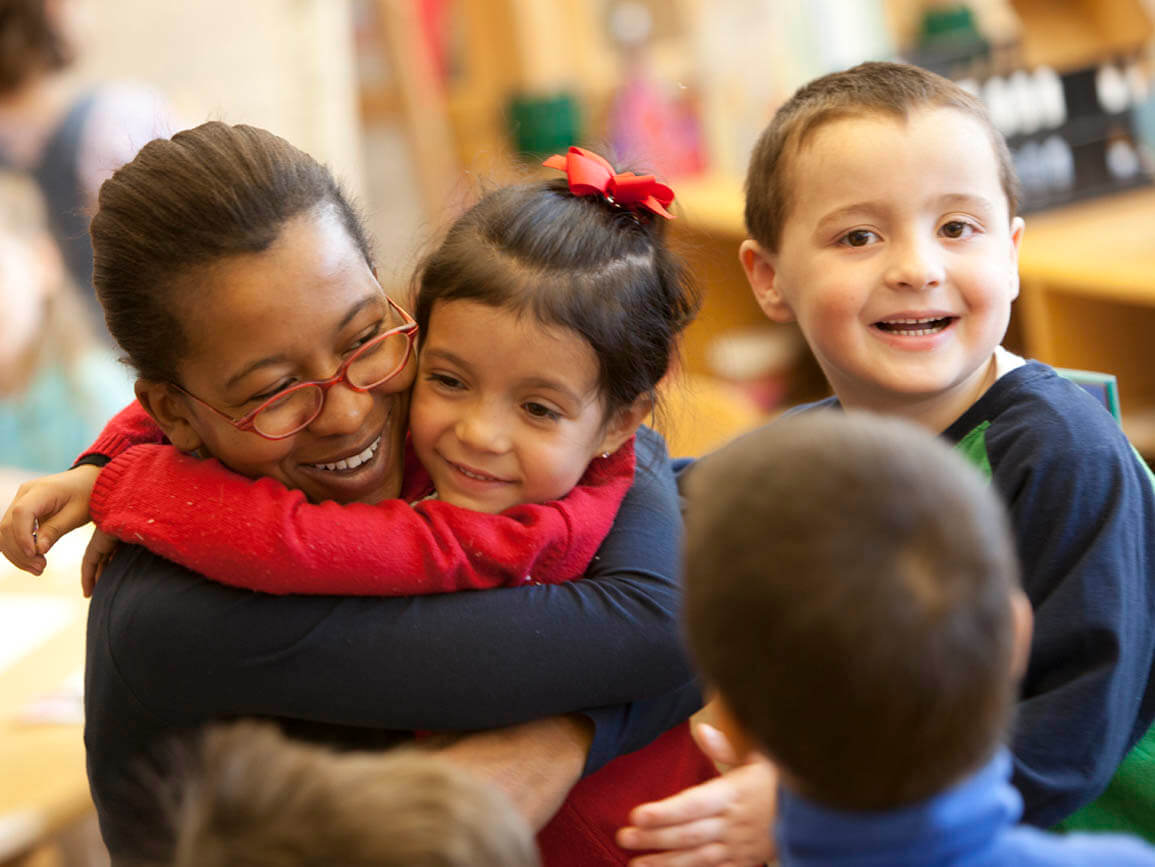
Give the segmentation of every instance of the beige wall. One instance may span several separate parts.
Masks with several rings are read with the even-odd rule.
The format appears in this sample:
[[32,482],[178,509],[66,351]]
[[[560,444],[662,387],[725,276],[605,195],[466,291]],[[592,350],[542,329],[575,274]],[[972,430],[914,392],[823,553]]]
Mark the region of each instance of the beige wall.
[[209,119],[250,123],[276,132],[330,165],[345,184],[358,194],[363,190],[349,0],[73,0],[83,54],[77,70],[87,77],[144,80],[166,94],[185,126]]

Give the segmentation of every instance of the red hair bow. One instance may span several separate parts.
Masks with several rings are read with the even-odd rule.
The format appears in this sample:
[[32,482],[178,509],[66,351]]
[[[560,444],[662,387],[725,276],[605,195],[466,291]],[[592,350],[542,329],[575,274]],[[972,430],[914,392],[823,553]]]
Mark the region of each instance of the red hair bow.
[[674,201],[674,194],[670,187],[657,181],[654,175],[637,175],[631,172],[616,174],[609,162],[599,155],[579,147],[571,146],[565,156],[555,154],[543,162],[543,166],[565,171],[570,191],[577,196],[602,195],[612,203],[624,206],[639,206],[667,219],[675,218],[666,208]]

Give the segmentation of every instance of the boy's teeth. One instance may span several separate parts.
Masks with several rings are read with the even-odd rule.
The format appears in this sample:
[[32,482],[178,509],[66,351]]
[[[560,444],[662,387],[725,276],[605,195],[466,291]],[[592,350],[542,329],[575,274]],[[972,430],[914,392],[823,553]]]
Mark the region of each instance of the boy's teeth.
[[311,464],[316,468],[328,471],[336,471],[349,469],[353,469],[370,460],[379,446],[381,440],[380,436],[362,452],[357,455],[331,463]]
[[896,319],[879,322],[878,326],[883,330],[910,336],[923,336],[936,333],[946,327],[951,322],[951,317],[931,317],[927,318],[907,319]]

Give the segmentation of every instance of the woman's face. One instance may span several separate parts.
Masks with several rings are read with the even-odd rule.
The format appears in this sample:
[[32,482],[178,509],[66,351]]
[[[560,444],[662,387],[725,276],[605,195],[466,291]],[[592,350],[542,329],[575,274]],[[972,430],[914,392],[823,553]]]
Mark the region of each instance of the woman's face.
[[[330,378],[363,341],[401,323],[371,270],[332,207],[321,207],[287,222],[278,240],[265,252],[229,258],[195,275],[181,316],[191,349],[178,367],[182,387],[230,417],[239,418],[278,391],[299,382]],[[319,416],[301,432],[272,442],[251,431],[240,431],[194,400],[173,390],[172,398],[195,441],[177,445],[197,447],[246,477],[272,477],[292,489],[300,489],[311,501],[374,502],[400,495],[408,400],[416,365],[411,358],[399,374],[374,390],[358,393],[342,382],[329,389]],[[365,461],[352,468],[339,469],[332,465],[358,455]]]

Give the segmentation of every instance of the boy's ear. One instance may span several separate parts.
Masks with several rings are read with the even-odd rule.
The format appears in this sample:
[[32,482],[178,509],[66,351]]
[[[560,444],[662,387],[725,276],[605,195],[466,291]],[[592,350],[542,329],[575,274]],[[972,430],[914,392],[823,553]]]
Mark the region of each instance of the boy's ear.
[[716,693],[708,705],[709,711],[709,722],[724,734],[738,757],[744,757],[759,747],[749,735],[745,728],[734,716],[724,696]]
[[767,317],[776,322],[784,323],[794,321],[794,315],[776,287],[776,270],[773,255],[752,239],[746,239],[741,244],[739,250],[739,259],[756,300]]
[[1023,591],[1016,588],[1012,594],[1011,600],[1013,635],[1012,668],[1011,673],[1016,683],[1022,678],[1026,671],[1033,632],[1033,613],[1030,602]]
[[653,409],[653,399],[651,394],[647,392],[636,399],[631,405],[616,411],[606,425],[601,441],[594,454],[611,454],[617,451],[637,430]]
[[1025,229],[1025,222],[1022,217],[1016,217],[1012,220],[1010,233],[1012,266],[1012,291],[1011,300],[1017,298],[1019,294],[1019,277],[1018,262],[1021,243]]
[[195,452],[203,447],[203,441],[191,421],[192,412],[185,397],[177,392],[167,383],[138,379],[134,385],[137,399],[161,429],[172,444],[183,452]]

